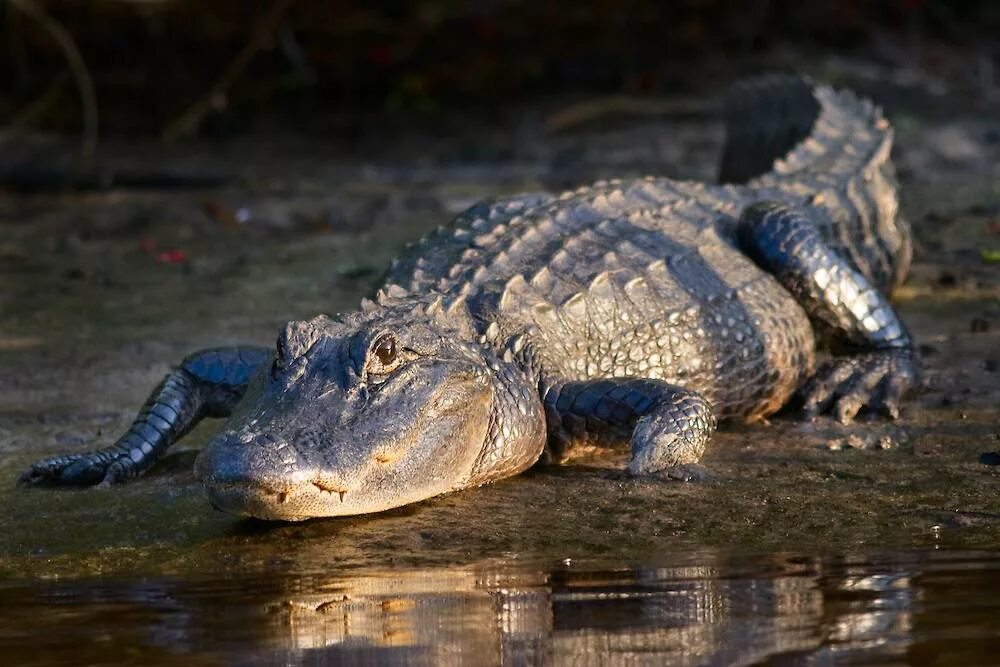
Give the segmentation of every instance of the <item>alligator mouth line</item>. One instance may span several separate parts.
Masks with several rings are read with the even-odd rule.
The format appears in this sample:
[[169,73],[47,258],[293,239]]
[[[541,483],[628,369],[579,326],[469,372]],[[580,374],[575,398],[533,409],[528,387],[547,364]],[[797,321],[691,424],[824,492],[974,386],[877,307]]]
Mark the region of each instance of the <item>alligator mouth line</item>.
[[[294,491],[290,490],[276,490],[260,484],[245,482],[231,482],[227,483],[212,485],[221,489],[248,490],[255,491],[274,498],[280,504],[285,504]],[[339,487],[329,485],[317,480],[314,480],[309,483],[321,493],[330,496],[337,495],[341,503],[343,503],[347,490]]]
[[[216,483],[209,486],[209,496],[211,496],[213,491],[218,492],[236,491],[238,493],[249,493],[267,497],[277,501],[279,505],[283,505],[288,502],[288,499],[292,492],[287,490],[278,490],[259,484],[255,484],[251,482],[226,482],[222,483]],[[218,506],[213,502],[214,506],[219,509],[226,509]]]
[[211,488],[231,490],[248,490],[255,491],[270,496],[274,496],[282,503],[286,502],[290,492],[287,490],[277,490],[258,483],[248,482],[216,482],[209,485]]

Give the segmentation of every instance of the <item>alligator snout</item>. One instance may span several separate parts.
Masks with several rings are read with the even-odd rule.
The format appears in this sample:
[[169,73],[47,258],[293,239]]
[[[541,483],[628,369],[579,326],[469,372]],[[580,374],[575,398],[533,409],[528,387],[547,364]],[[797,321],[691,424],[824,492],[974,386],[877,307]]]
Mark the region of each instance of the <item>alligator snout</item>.
[[195,466],[196,477],[204,484],[211,503],[218,509],[233,514],[269,519],[297,520],[308,516],[325,494],[341,503],[348,490],[346,486],[327,473],[321,475],[300,456],[293,444],[266,436],[256,438],[248,441],[230,433],[221,435],[209,443],[197,458]]

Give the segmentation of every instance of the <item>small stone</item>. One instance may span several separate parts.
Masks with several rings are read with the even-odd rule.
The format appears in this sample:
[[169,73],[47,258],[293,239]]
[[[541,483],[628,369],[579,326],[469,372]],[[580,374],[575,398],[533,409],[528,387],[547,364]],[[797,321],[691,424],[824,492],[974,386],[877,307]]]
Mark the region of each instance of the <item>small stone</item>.
[[1000,452],[985,452],[980,454],[979,462],[984,465],[989,465],[993,466],[1000,465]]
[[949,272],[942,272],[939,276],[937,281],[940,286],[945,287],[954,287],[957,283],[957,279],[955,275]]
[[850,434],[846,439],[846,443],[848,447],[855,449],[865,449],[867,443],[859,436],[855,434]]

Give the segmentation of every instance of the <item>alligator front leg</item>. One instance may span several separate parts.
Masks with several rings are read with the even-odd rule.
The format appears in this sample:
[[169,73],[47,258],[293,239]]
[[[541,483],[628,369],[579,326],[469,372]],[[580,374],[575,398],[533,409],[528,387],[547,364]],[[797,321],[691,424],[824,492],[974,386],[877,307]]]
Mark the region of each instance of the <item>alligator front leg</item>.
[[562,384],[547,390],[544,401],[552,438],[568,440],[586,439],[604,441],[630,439],[633,454],[627,470],[634,475],[654,475],[689,479],[692,466],[698,462],[717,423],[709,403],[697,393],[655,379],[643,378],[608,378]]
[[23,485],[91,486],[96,484],[107,485],[124,481],[142,474],[158,460],[169,446],[178,440],[204,416],[219,417],[227,416],[242,396],[252,375],[272,355],[269,349],[254,347],[232,347],[207,350],[190,355],[158,385],[147,400],[127,432],[112,445],[92,452],[64,455],[36,462],[18,480]]
[[902,395],[920,381],[919,359],[909,334],[885,297],[860,273],[830,247],[803,211],[776,202],[762,202],[746,208],[739,222],[739,237],[742,246],[762,268],[773,274],[807,311],[812,319],[824,323],[847,342],[857,348],[857,353],[837,357],[818,371],[801,391],[806,415],[813,416],[830,408],[842,423],[849,423],[863,406],[896,419]]

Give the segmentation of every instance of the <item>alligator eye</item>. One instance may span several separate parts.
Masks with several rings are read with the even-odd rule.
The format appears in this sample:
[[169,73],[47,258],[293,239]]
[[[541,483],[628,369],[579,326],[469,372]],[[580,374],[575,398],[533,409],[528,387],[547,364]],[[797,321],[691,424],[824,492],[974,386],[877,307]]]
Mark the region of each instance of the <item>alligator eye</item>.
[[384,366],[390,366],[396,360],[397,354],[397,348],[395,338],[388,334],[384,334],[377,340],[373,346],[373,351],[380,363]]

